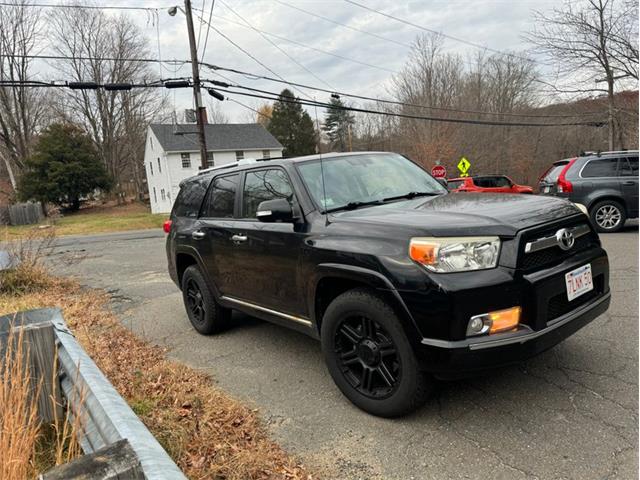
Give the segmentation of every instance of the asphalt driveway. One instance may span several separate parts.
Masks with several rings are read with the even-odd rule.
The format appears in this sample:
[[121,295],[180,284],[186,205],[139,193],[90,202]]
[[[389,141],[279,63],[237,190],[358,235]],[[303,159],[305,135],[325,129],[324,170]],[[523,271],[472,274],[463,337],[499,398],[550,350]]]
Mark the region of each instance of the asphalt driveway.
[[610,256],[613,299],[609,312],[555,348],[520,366],[501,370],[481,378],[441,384],[426,406],[411,416],[391,421],[367,415],[351,405],[336,389],[323,364],[319,343],[303,335],[242,315],[236,316],[236,327],[213,338],[200,336],[191,328],[183,308],[180,293],[167,276],[163,234],[153,231],[64,239],[56,252],[75,252],[87,257],[79,265],[59,267],[61,273],[77,276],[82,283],[111,291],[113,304],[125,324],[146,339],[170,348],[170,356],[209,373],[224,390],[260,409],[275,439],[310,465],[321,468],[327,478],[441,479],[446,478],[518,479],[523,478],[591,479],[638,478],[638,228],[636,223],[623,233],[602,236]]

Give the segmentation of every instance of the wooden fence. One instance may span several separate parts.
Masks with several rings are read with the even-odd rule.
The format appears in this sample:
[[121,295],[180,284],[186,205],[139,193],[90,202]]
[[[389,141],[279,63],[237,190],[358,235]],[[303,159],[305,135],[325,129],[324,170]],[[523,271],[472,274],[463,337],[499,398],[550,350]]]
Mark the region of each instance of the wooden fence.
[[20,203],[9,206],[9,219],[11,225],[26,225],[38,223],[44,218],[44,214],[42,206],[39,202],[35,203],[30,202],[26,203]]

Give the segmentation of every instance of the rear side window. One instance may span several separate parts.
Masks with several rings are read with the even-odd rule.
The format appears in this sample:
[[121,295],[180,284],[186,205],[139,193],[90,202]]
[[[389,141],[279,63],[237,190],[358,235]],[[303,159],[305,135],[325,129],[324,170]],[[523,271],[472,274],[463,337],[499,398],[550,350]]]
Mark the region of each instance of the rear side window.
[[189,217],[193,218],[197,217],[204,197],[211,179],[210,175],[209,177],[199,177],[182,185],[173,207],[172,216],[185,217]]
[[454,181],[449,181],[447,182],[447,186],[449,190],[454,190],[462,186],[464,182],[461,180],[456,180]]
[[639,168],[639,164],[638,157],[629,157],[621,159],[619,169],[619,176],[638,176]]
[[261,202],[281,198],[291,200],[293,196],[293,190],[288,177],[286,173],[279,169],[267,169],[269,170],[250,171],[245,174],[245,182],[243,196],[243,218],[255,218],[258,206]]
[[590,160],[583,169],[581,175],[584,178],[613,177],[617,176],[617,168],[618,158],[606,158],[604,159]]
[[204,206],[202,216],[212,218],[233,218],[236,194],[239,181],[239,174],[235,174],[221,177],[216,177],[213,181]]
[[545,173],[541,180],[547,182],[556,182],[560,174],[564,168],[569,162],[566,161],[554,163],[552,167]]

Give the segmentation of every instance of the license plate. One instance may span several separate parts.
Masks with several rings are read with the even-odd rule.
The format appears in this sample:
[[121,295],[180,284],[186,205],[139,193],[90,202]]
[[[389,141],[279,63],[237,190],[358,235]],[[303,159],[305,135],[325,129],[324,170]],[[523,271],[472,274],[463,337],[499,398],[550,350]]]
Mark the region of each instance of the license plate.
[[588,292],[593,290],[593,284],[591,266],[592,265],[588,264],[566,273],[565,277],[568,301],[571,301],[580,296]]

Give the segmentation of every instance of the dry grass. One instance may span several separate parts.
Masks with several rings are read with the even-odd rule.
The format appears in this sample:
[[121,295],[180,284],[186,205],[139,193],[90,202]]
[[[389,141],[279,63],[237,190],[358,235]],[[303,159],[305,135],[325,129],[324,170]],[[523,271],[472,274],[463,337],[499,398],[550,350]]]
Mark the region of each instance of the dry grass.
[[49,226],[58,236],[75,235],[84,235],[100,233],[142,229],[161,228],[164,221],[169,217],[165,214],[151,214],[147,206],[139,203],[126,204],[128,205],[85,208],[76,213],[67,214],[59,218],[47,218],[40,226],[18,226],[0,227],[0,239],[5,237],[11,239],[23,237],[41,226]]
[[[38,416],[37,398],[40,393],[42,382],[31,377],[29,367],[29,347],[24,341],[23,329],[18,329],[16,334],[12,329],[6,340],[6,348],[0,360],[0,480],[22,480],[35,477],[39,472],[47,470],[53,466],[68,462],[79,455],[80,451],[77,436],[80,426],[78,417],[71,422],[69,409],[64,409],[61,417],[56,417],[51,425],[42,424]],[[56,404],[55,391],[50,399],[56,412],[61,411]]]
[[48,306],[60,306],[68,323],[85,349],[169,453],[186,475],[194,479],[311,479],[311,475],[305,468],[268,437],[255,411],[240,403],[214,387],[209,377],[179,363],[167,360],[162,349],[145,343],[120,324],[118,320],[107,308],[108,296],[101,292],[83,289],[77,283],[49,278],[47,288],[26,290],[19,294],[0,293],[0,315],[18,310]]

